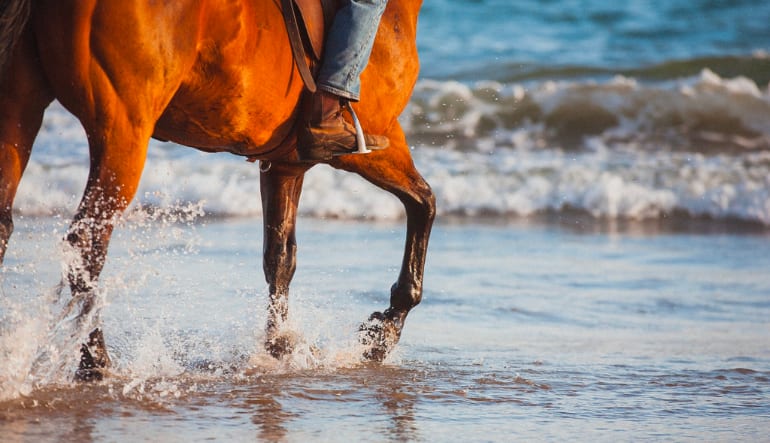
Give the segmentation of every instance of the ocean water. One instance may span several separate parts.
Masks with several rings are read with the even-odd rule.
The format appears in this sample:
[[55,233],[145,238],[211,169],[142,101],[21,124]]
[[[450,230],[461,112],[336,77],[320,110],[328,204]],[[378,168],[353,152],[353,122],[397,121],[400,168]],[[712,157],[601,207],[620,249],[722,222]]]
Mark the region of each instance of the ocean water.
[[370,312],[384,308],[400,264],[404,237],[403,210],[396,199],[353,176],[318,166],[308,173],[300,205],[298,269],[292,288],[290,321],[301,345],[291,358],[276,363],[261,350],[267,293],[261,269],[261,210],[258,167],[232,155],[205,153],[153,140],[136,203],[116,230],[100,289],[100,313],[115,366],[108,381],[86,386],[71,383],[79,343],[73,321],[63,313],[69,294],[58,286],[67,256],[60,243],[82,192],[88,170],[87,143],[79,124],[56,103],[49,108],[16,200],[16,227],[0,277],[0,432],[3,441],[195,441],[206,440],[325,441],[696,440],[701,441],[766,440],[770,427],[770,124],[770,4],[748,1],[576,1],[433,0],[424,2],[418,39],[423,73],[402,119],[418,167],[437,193],[438,217],[428,256],[423,302],[410,314],[400,345],[383,366],[362,363],[355,330]]
[[[425,2],[417,34],[423,74],[401,121],[414,148],[414,160],[437,194],[439,215],[516,217],[576,211],[601,219],[658,220],[673,216],[743,221],[761,225],[770,225],[770,57],[768,53],[770,5],[754,1],[630,1],[613,4],[602,1],[437,0]],[[137,201],[155,206],[201,201],[206,213],[222,216],[261,216],[257,168],[235,156],[206,154],[153,140]],[[80,197],[87,176],[87,148],[81,126],[58,105],[51,106],[15,205],[26,215],[71,214]],[[394,220],[402,216],[400,204],[354,177],[317,167],[309,173],[301,211],[307,216]]]

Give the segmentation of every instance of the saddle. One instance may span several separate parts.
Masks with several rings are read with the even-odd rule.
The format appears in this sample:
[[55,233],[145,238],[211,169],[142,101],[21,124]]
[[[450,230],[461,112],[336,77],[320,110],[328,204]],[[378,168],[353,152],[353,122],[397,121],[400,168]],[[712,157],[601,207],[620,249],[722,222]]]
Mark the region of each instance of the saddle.
[[[282,12],[286,26],[292,50],[293,56],[301,77],[307,89],[312,93],[316,92],[315,70],[322,60],[325,37],[340,6],[338,0],[281,0]],[[307,62],[308,57],[311,61],[309,66]]]

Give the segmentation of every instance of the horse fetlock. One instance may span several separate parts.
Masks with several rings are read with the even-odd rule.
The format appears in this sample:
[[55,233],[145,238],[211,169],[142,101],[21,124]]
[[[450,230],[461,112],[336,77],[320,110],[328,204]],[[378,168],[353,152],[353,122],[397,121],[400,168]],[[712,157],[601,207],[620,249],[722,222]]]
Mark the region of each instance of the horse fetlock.
[[103,379],[107,369],[111,364],[101,329],[95,328],[89,335],[88,342],[83,344],[80,349],[81,355],[79,366],[75,374],[75,379],[79,381],[99,381]]
[[391,288],[390,304],[392,309],[403,311],[409,311],[420,303],[422,298],[422,289],[417,285],[411,284],[407,285],[399,284],[397,281]]
[[264,343],[265,349],[272,357],[278,360],[282,359],[284,356],[292,354],[294,350],[296,342],[296,339],[293,334],[282,333],[272,336],[268,336]]
[[288,330],[280,328],[268,322],[266,337],[264,344],[265,350],[273,357],[279,360],[285,356],[293,353],[297,342],[297,338],[295,334]]
[[378,362],[382,362],[392,350],[398,342],[402,331],[407,312],[390,308],[384,312],[376,312],[371,315],[368,320],[359,327],[359,341],[365,347],[363,355],[365,359]]
[[287,308],[284,301],[273,303],[272,302],[268,310],[268,319],[266,327],[266,338],[264,343],[265,349],[270,355],[277,359],[281,358],[292,353],[295,347],[297,340],[296,336],[288,328],[284,328],[287,316]]

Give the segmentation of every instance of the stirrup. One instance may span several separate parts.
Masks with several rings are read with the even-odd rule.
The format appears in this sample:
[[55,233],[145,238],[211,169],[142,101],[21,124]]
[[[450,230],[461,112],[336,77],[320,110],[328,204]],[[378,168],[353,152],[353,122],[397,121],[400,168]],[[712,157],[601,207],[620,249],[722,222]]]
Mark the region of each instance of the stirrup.
[[352,119],[355,129],[356,134],[357,150],[350,153],[352,154],[367,154],[373,152],[366,145],[364,133],[362,127],[358,118],[350,102],[345,100],[345,106],[351,115]]

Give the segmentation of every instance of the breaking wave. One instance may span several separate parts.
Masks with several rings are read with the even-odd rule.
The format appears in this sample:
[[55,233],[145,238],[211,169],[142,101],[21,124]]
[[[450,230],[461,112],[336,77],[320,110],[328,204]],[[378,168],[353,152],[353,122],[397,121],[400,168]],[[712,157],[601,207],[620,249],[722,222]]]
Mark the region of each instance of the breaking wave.
[[[626,76],[588,80],[462,83],[455,81],[421,80],[401,121],[411,142],[418,167],[437,193],[439,214],[502,216],[526,216],[544,212],[581,211],[599,218],[656,219],[674,214],[721,219],[738,219],[770,226],[770,95],[766,86],[746,77],[723,78],[706,68],[695,76],[653,82]],[[187,202],[199,203],[207,214],[227,216],[261,216],[258,167],[228,154],[209,154],[153,141],[137,199],[144,206],[169,206]],[[20,214],[73,213],[85,183],[88,168],[86,140],[80,125],[57,104],[48,111],[15,205]],[[358,178],[320,165],[308,173],[300,207],[301,215],[320,217],[387,219],[401,218],[404,210],[396,199]]]

